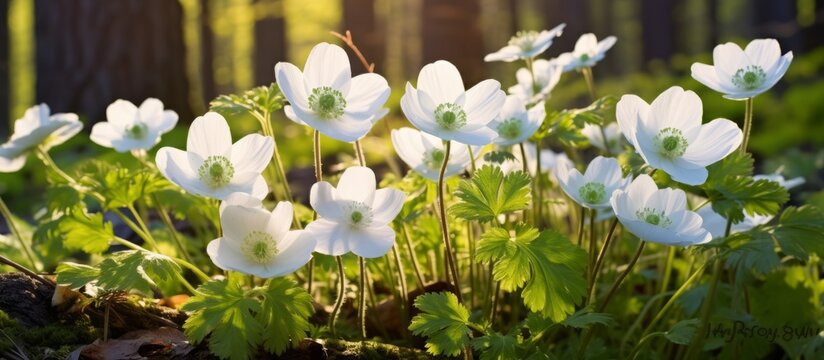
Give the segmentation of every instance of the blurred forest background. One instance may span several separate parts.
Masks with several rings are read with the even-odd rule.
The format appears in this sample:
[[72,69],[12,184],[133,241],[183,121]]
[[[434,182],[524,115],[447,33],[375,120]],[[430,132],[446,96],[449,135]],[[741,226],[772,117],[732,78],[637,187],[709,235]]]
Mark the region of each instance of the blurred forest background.
[[[765,172],[784,166],[789,175],[807,176],[813,183],[824,164],[824,41],[824,0],[351,0],[0,0],[0,124],[10,124],[34,103],[47,102],[54,112],[77,112],[86,123],[86,134],[94,122],[105,120],[105,106],[120,97],[138,103],[147,97],[156,97],[179,113],[182,125],[208,110],[208,102],[219,94],[238,92],[274,81],[273,68],[277,61],[290,61],[302,67],[311,47],[320,41],[337,42],[328,32],[350,29],[357,44],[394,88],[389,104],[398,127],[403,120],[397,104],[407,80],[414,81],[421,66],[438,59],[451,60],[461,71],[468,86],[489,76],[500,80],[505,88],[513,84],[517,64],[483,63],[483,55],[502,47],[517,30],[550,28],[565,21],[566,31],[543,56],[549,58],[572,49],[579,35],[591,31],[601,38],[614,34],[619,41],[594,71],[599,95],[635,93],[649,101],[672,84],[696,91],[704,101],[705,120],[723,116],[740,122],[744,103],[729,101],[689,78],[689,65],[695,61],[710,63],[713,46],[731,40],[743,46],[752,38],[771,37],[780,40],[782,52],[793,51],[796,57],[788,73],[774,90],[755,99],[756,118],[751,146],[757,155]],[[586,87],[579,73],[568,73],[554,91],[550,104],[555,109],[587,105]],[[308,138],[298,137],[289,161],[309,163],[311,154]],[[20,190],[26,182],[18,176],[0,175],[1,191]],[[105,151],[85,141],[74,148],[93,154]],[[185,144],[185,128],[171,142],[173,146]],[[351,64],[355,74],[365,71],[354,57]],[[6,139],[9,127],[0,125],[0,139]],[[290,127],[287,120],[279,119],[284,132]],[[36,166],[36,160],[31,159],[26,169]]]

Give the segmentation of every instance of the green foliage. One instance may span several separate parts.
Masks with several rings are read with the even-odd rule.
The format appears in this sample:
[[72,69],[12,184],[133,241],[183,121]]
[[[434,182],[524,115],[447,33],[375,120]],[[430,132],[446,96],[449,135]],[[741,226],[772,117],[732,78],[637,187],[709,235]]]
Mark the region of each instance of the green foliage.
[[614,322],[610,314],[593,312],[590,306],[576,312],[563,320],[562,324],[570,327],[582,329],[587,329],[592,326],[597,324],[606,325],[606,326],[610,325]]
[[700,323],[700,319],[686,319],[678,322],[668,331],[664,332],[664,337],[673,343],[683,345],[688,345],[698,330]]
[[780,264],[780,259],[775,251],[772,237],[762,229],[756,229],[752,231],[733,234],[723,241],[731,249],[726,258],[726,268],[736,268],[736,276],[742,276],[753,270],[757,274],[765,274],[771,271]]
[[505,175],[501,169],[495,166],[485,165],[474,173],[471,179],[462,181],[459,185],[456,195],[461,201],[457,204],[453,205],[450,209],[455,216],[469,220],[478,220],[484,222],[492,221],[499,215],[524,209],[528,206],[531,197],[530,192],[530,176],[522,171],[516,171]]
[[518,346],[520,341],[520,337],[512,334],[503,335],[496,332],[476,338],[472,340],[472,347],[476,350],[481,351],[480,356],[480,360],[505,360],[514,358],[516,355]]
[[263,336],[263,344],[266,350],[280,355],[292,345],[297,345],[305,336],[310,329],[308,319],[314,312],[311,295],[291,280],[283,278],[276,278],[271,280],[264,293],[264,299],[262,303],[262,311],[257,314],[258,321],[264,325]]
[[120,290],[127,291],[133,289],[148,293],[157,286],[157,281],[169,281],[182,271],[179,265],[172,259],[164,255],[142,250],[127,250],[116,253],[102,261],[98,266],[100,270],[100,275],[98,279],[98,286],[108,290]]
[[83,168],[83,176],[79,181],[90,189],[102,195],[104,200],[101,205],[108,210],[128,206],[145,197],[158,191],[170,188],[171,184],[156,172],[145,168],[137,170],[133,170],[98,161],[94,161]]
[[492,163],[502,164],[508,161],[516,161],[515,155],[508,151],[498,150],[496,151],[491,151],[484,154],[483,157],[484,161]]
[[267,351],[279,354],[300,341],[310,329],[308,318],[312,315],[314,310],[311,297],[305,290],[292,281],[284,278],[271,279],[267,286],[244,291],[238,280],[211,281],[200,286],[197,294],[182,306],[183,310],[191,313],[184,325],[185,334],[195,343],[200,343],[209,335],[209,349],[220,358],[241,359],[253,358],[261,344]]
[[725,179],[732,178],[752,176],[753,172],[754,161],[751,154],[735,151],[723,159],[707,167],[708,173],[708,177],[704,185],[707,188],[712,188],[714,185],[722,183]]
[[551,136],[558,139],[563,145],[574,146],[581,145],[588,140],[580,133],[585,124],[591,124],[600,125],[606,123],[606,117],[614,114],[614,110],[617,103],[618,99],[613,96],[607,96],[597,100],[585,108],[575,109],[568,109],[557,111],[548,111],[544,121],[532,138],[538,140]]
[[73,250],[81,250],[90,254],[97,254],[106,251],[109,247],[109,242],[114,238],[114,234],[112,224],[104,221],[102,213],[88,214],[81,210],[77,210],[65,215],[56,221],[56,228],[46,228],[46,230],[57,230],[50,236],[60,236],[63,241],[63,245],[66,249]]
[[479,261],[496,263],[493,275],[505,290],[513,290],[524,285],[522,294],[524,302],[531,311],[540,312],[554,322],[561,322],[569,315],[575,312],[575,307],[586,294],[586,281],[583,275],[586,264],[586,252],[570,243],[566,237],[554,231],[545,231],[539,234],[536,229],[523,225],[518,225],[513,235],[503,228],[495,228],[486,232],[479,243],[476,255]]
[[414,302],[414,306],[422,312],[413,318],[409,328],[415,335],[427,336],[426,347],[428,352],[434,355],[443,355],[456,356],[461,353],[462,348],[468,344],[471,331],[469,327],[469,311],[459,303],[457,297],[452,293],[444,292],[440,293],[429,293],[418,296]]
[[282,108],[286,100],[275,83],[271,83],[268,87],[264,86],[257,87],[247,91],[239,95],[234,94],[226,95],[221,95],[210,102],[210,111],[214,111],[226,115],[236,115],[244,112],[257,113],[261,115],[267,114],[271,114]]
[[775,182],[763,179],[757,181],[750,177],[742,177],[726,177],[711,188],[706,188],[707,193],[712,202],[713,210],[735,223],[743,221],[745,210],[748,214],[769,215],[775,215],[783,204],[788,200],[789,196],[787,190]]
[[56,269],[56,280],[58,284],[69,287],[73,289],[77,289],[97,279],[100,274],[100,270],[96,267],[69,262],[65,262],[58,265]]
[[818,208],[807,205],[800,207],[789,207],[783,212],[775,229],[774,234],[783,252],[803,261],[808,261],[811,254],[816,254],[820,257],[824,257],[824,214]]

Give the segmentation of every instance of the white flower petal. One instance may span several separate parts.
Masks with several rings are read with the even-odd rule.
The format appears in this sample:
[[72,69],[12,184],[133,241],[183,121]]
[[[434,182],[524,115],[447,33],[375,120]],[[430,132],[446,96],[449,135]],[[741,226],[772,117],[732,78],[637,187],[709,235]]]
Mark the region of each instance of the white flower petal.
[[294,64],[283,62],[278,62],[275,67],[275,74],[277,83],[280,89],[291,105],[305,109],[309,109],[308,96],[309,89],[307,89],[303,74]]
[[314,183],[310,191],[310,204],[313,210],[322,218],[338,221],[344,218],[341,207],[337,200],[337,190],[332,185],[324,181]]
[[774,39],[755,39],[748,44],[744,50],[744,52],[752,65],[758,66],[767,73],[771,73],[777,64],[781,55],[780,44]]
[[352,227],[347,224],[340,224],[323,218],[319,218],[306,226],[303,236],[316,241],[315,251],[324,255],[339,256],[351,251],[352,245],[352,235],[350,229]]
[[[204,115],[196,118],[192,123],[189,129],[187,140],[187,151],[198,155],[204,159],[209,156],[213,155],[220,156],[229,156],[232,145],[231,133],[227,122],[221,115],[215,112],[209,112]],[[192,167],[200,166],[193,163]]]
[[231,206],[237,206],[253,208],[262,208],[262,203],[261,199],[254,197],[247,193],[237,192],[231,194],[224,199],[221,203],[219,207],[219,213],[222,214],[226,207]]
[[274,239],[280,241],[284,239],[292,224],[293,216],[294,213],[293,206],[290,202],[280,201],[269,215],[269,218],[265,228],[268,233],[272,235]]
[[728,78],[723,81],[718,77],[718,73],[714,67],[710,65],[699,63],[694,63],[691,67],[691,76],[696,80],[706,86],[718,92],[725,93],[729,93],[737,91],[736,89],[731,87],[731,83]]
[[483,127],[476,130],[470,131],[443,133],[440,134],[444,140],[454,140],[461,143],[471,145],[482,146],[491,143],[492,141],[497,135],[495,131],[487,127]]
[[307,85],[310,89],[323,86],[327,86],[340,91],[346,97],[349,91],[351,75],[350,63],[345,51],[339,46],[326,43],[320,43],[312,49],[307,59],[303,72]]
[[372,225],[385,225],[391,223],[402,209],[407,194],[399,190],[388,188],[376,190],[373,205],[372,203],[373,214]]
[[385,255],[393,246],[395,237],[395,233],[390,226],[380,226],[378,227],[371,227],[363,229],[352,235],[352,252],[357,255],[366,258],[376,258]]
[[713,51],[713,64],[718,74],[719,79],[723,82],[727,82],[731,83],[733,75],[741,68],[748,65],[748,60],[743,50],[736,44],[729,42],[728,43],[717,45]]
[[425,65],[420,71],[417,82],[417,89],[425,92],[434,100],[435,104],[450,103],[454,103],[458,97],[462,95],[465,91],[462,78],[458,70],[454,65],[447,61],[441,60]]
[[506,95],[500,88],[500,83],[495,80],[488,79],[480,82],[471,88],[466,92],[466,98],[464,106],[467,116],[467,125],[485,126],[498,115],[506,99]]
[[235,173],[242,173],[249,172],[259,174],[264,170],[272,159],[274,147],[274,143],[271,137],[256,134],[250,134],[245,136],[231,146],[231,163],[233,164]]
[[12,149],[4,147],[0,147],[0,173],[8,173],[15,172],[19,170],[25,165],[27,158],[27,153],[16,149]]
[[685,160],[703,166],[708,166],[722,159],[737,149],[741,143],[743,138],[742,132],[734,122],[726,119],[716,119],[702,126],[695,140],[691,143],[682,157]]
[[629,143],[637,148],[636,134],[636,130],[640,122],[642,117],[650,111],[650,105],[636,95],[623,95],[616,106],[616,118],[621,131],[624,135]]
[[[309,237],[305,236],[305,231],[289,231],[278,245],[278,253],[272,263],[266,265],[266,277],[273,277],[286,275],[295,272],[306,264],[311,260],[314,249],[316,245],[316,241]],[[282,242],[285,246],[281,247]]]
[[646,125],[648,129],[655,131],[655,136],[661,129],[668,128],[679,129],[688,141],[694,139],[700,129],[703,107],[701,100],[695,93],[677,86],[673,86],[666,90],[655,99],[650,106],[650,117],[646,119]]
[[155,160],[158,169],[168,180],[189,192],[197,195],[208,196],[208,189],[200,180],[191,168],[187,153],[181,150],[169,147],[165,147],[158,150]]
[[227,206],[220,215],[221,226],[224,237],[231,240],[228,243],[239,251],[241,250],[240,245],[249,233],[253,231],[266,231],[268,223],[270,219],[270,213],[262,208],[254,208],[239,206]]
[[[120,133],[115,130],[110,122],[97,122],[92,128],[90,136],[91,140],[101,146],[106,147],[113,147],[112,142],[113,140],[118,139],[122,137],[122,133]],[[115,149],[119,152],[125,151],[126,150]]]
[[138,109],[134,104],[129,101],[119,99],[108,105],[106,110],[107,120],[110,123],[117,129],[123,129],[128,125],[133,123],[137,117]]
[[390,89],[385,78],[375,73],[365,73],[352,78],[352,85],[349,93],[346,98],[346,107],[345,111],[351,114],[362,115],[372,115],[380,109],[384,105],[390,94]]
[[670,175],[672,179],[683,184],[696,186],[702,184],[706,181],[708,174],[707,170],[703,167],[692,169],[670,165],[661,166],[661,169]]
[[359,117],[352,114],[344,113],[339,119],[321,119],[310,113],[304,111],[298,107],[292,107],[292,110],[297,118],[301,119],[305,124],[325,135],[334,139],[346,142],[353,142],[365,136],[372,128],[371,116],[363,116]]
[[336,187],[336,195],[338,199],[360,202],[368,206],[372,204],[375,198],[376,184],[375,174],[370,168],[361,166],[354,166],[346,169],[342,175]]

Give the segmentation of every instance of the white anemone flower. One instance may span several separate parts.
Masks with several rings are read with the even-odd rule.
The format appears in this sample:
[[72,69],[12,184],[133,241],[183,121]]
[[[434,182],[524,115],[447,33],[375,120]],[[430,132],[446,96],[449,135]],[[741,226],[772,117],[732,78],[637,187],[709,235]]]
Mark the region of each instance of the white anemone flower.
[[510,62],[523,59],[531,59],[544,52],[551,46],[554,39],[562,34],[565,25],[563,23],[550,30],[534,31],[520,31],[510,39],[507,45],[496,52],[488,54],[484,57],[484,61],[488,62],[499,61]]
[[315,241],[309,237],[303,236],[304,230],[290,230],[293,216],[293,205],[288,202],[279,202],[272,212],[260,207],[248,207],[229,203],[220,211],[220,219],[223,231],[223,237],[211,241],[207,247],[207,252],[213,263],[223,270],[239,272],[263,278],[277,277],[289,274],[300,268],[310,260],[315,246]]
[[390,89],[386,80],[380,75],[373,73],[367,73],[352,77],[349,60],[344,50],[339,46],[321,42],[312,49],[304,67],[303,72],[291,63],[279,62],[275,67],[276,80],[286,98],[290,104],[284,108],[286,116],[297,123],[307,125],[329,137],[346,142],[356,141],[367,134],[375,121],[387,113],[382,108],[390,93]]
[[559,63],[563,66],[563,71],[566,72],[591,67],[604,58],[606,53],[615,43],[617,39],[613,36],[609,36],[599,42],[593,33],[582,34],[578,39],[572,52],[563,53],[557,58]]
[[[394,148],[398,155],[411,169],[429,180],[437,181],[442,164],[445,157],[445,148],[442,140],[436,137],[412,128],[405,127],[392,130],[391,137]],[[451,149],[444,177],[449,177],[462,173],[471,161],[467,146],[456,142]],[[473,146],[473,154],[477,154],[481,147]]]
[[517,144],[525,141],[536,132],[544,120],[545,114],[545,109],[543,100],[527,110],[526,104],[518,97],[510,95],[506,97],[503,107],[497,117],[489,123],[488,127],[496,131],[498,136],[494,138],[493,143],[499,146],[507,146]]
[[735,43],[727,43],[716,46],[713,52],[713,65],[694,63],[691,68],[692,77],[706,86],[723,94],[726,99],[741,100],[754,97],[772,88],[784,75],[793,59],[793,52],[788,52],[782,56],[779,43],[774,39],[757,39],[751,41],[743,50]]
[[726,119],[716,119],[702,126],[702,101],[694,92],[674,86],[660,94],[650,105],[636,95],[624,95],[617,104],[616,117],[621,131],[629,142],[650,167],[662,170],[667,173],[676,181],[689,185],[700,185],[705,182],[708,174],[706,167],[722,159],[738,148],[743,138],[742,132],[734,122]]
[[550,61],[542,59],[534,60],[532,67],[533,71],[532,73],[526,68],[521,68],[517,70],[516,75],[517,84],[510,87],[508,92],[519,97],[526,103],[534,103],[539,101],[548,99],[551,92],[558,83],[563,72],[562,67],[555,61]]
[[[500,167],[502,171],[506,174],[516,171],[523,171],[523,164],[522,155],[518,146],[514,146],[503,149],[513,155],[515,159],[509,160],[505,160],[501,163],[486,161],[483,155],[477,156],[477,167],[479,168],[486,164]],[[547,173],[552,172],[559,163],[569,163],[572,167],[571,162],[565,153],[556,153],[549,149],[541,149],[541,173]],[[535,176],[537,169],[537,165],[536,146],[530,142],[525,142],[524,147],[528,169],[531,175]]]
[[621,167],[616,159],[599,156],[592,160],[583,174],[573,167],[571,163],[562,162],[557,165],[554,173],[562,189],[569,196],[577,203],[584,207],[592,209],[600,209],[610,207],[610,198],[615,191],[626,187],[632,179],[630,176],[624,177]]
[[101,146],[113,148],[118,152],[125,152],[135,150],[148,150],[155,146],[161,139],[161,135],[173,129],[179,119],[177,113],[171,110],[164,110],[164,105],[160,100],[153,98],[148,98],[138,107],[126,100],[118,99],[108,106],[106,111],[107,121],[98,123],[93,126],[90,137],[92,141]]
[[[590,144],[599,149],[605,152],[608,146],[610,154],[617,154],[621,153],[623,149],[622,139],[623,137],[618,123],[611,123],[603,128],[600,126],[587,123],[583,126],[582,133],[589,140]],[[604,142],[604,135],[606,135],[606,145]]]
[[798,186],[802,185],[805,181],[804,177],[799,177],[788,179],[781,175],[776,173],[777,174],[764,174],[752,176],[754,180],[760,180],[764,179],[775,182],[786,189],[789,190]]
[[274,144],[272,139],[258,134],[249,134],[233,144],[228,123],[219,113],[209,112],[203,116],[196,118],[189,129],[186,151],[168,147],[161,148],[156,154],[156,164],[161,173],[172,182],[189,192],[197,195],[224,200],[232,193],[242,192],[262,200],[268,193],[268,187],[261,173],[267,166],[273,154]]
[[306,227],[307,236],[317,240],[315,251],[327,255],[338,256],[350,252],[365,258],[373,258],[382,256],[388,252],[394,244],[395,232],[389,225],[401,210],[406,197],[404,192],[389,188],[376,190],[375,174],[370,168],[357,166],[345,169],[336,188],[326,181],[317,182],[312,186],[310,194],[310,204],[320,217]]
[[416,89],[408,82],[405,93],[401,99],[401,107],[405,115],[413,125],[422,131],[448,141],[454,140],[465,144],[482,146],[490,143],[497,134],[487,126],[498,114],[505,101],[505,94],[500,89],[500,82],[490,79],[482,81],[468,90],[465,90],[461,76],[457,68],[449,62],[440,60],[423,67],[419,74]]
[[83,125],[79,120],[77,115],[72,113],[64,113],[50,114],[49,106],[44,103],[27,109],[23,117],[15,121],[14,130],[7,142],[0,145],[0,172],[15,172],[19,170],[25,165],[29,152],[39,147],[45,150],[57,145],[61,144],[79,132]]
[[680,246],[698,245],[711,241],[712,235],[702,226],[703,220],[698,214],[686,209],[686,196],[683,190],[669,188],[659,189],[650,176],[642,174],[630,183],[626,190],[619,189],[614,192],[610,200],[613,209],[618,219],[626,229],[643,240],[665,245]]

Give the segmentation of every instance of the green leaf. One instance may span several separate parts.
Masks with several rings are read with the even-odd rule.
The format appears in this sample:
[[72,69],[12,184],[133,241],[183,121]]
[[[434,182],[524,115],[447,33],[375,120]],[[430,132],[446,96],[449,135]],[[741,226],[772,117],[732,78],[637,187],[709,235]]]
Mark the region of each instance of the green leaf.
[[495,280],[501,281],[502,288],[510,291],[524,285],[522,295],[525,303],[531,311],[540,312],[554,322],[561,322],[569,315],[575,312],[575,307],[586,294],[586,282],[584,275],[586,260],[586,252],[570,243],[563,235],[553,231],[545,231],[539,234],[536,230],[525,225],[518,225],[513,236],[505,229],[497,228],[491,229],[484,234],[478,246],[477,254],[478,260],[488,262],[497,261],[493,273]]
[[764,179],[757,181],[750,177],[728,177],[706,191],[712,201],[713,210],[736,223],[741,222],[744,218],[744,211],[750,214],[767,215],[776,215],[781,206],[789,199],[787,190],[777,183]]
[[461,201],[450,208],[454,215],[467,220],[478,220],[484,222],[493,220],[499,215],[514,211],[525,209],[530,201],[530,176],[522,171],[516,171],[505,175],[499,167],[486,165],[477,170],[469,180],[460,181],[456,195]]
[[508,161],[517,161],[516,157],[510,152],[500,150],[502,151],[491,151],[484,154],[483,157],[484,161],[493,163],[502,164]]
[[773,240],[769,233],[760,228],[757,228],[747,232],[733,234],[725,239],[723,243],[732,250],[727,254],[725,268],[736,268],[736,276],[742,276],[752,271],[758,274],[765,274],[774,270],[780,263],[780,259],[775,252],[775,248]]
[[512,359],[516,357],[517,348],[519,344],[519,338],[511,334],[504,335],[494,332],[493,333],[476,338],[472,340],[472,347],[480,352],[480,360],[503,360]]
[[68,212],[76,207],[80,203],[83,201],[83,195],[67,184],[52,184],[46,188],[45,196],[48,210],[52,213],[57,212]]
[[788,207],[782,214],[774,231],[774,234],[783,252],[803,261],[808,261],[811,254],[816,254],[820,257],[824,257],[824,214],[820,210],[812,206],[806,205],[801,207]]
[[442,292],[440,293],[428,293],[418,296],[415,300],[413,305],[422,312],[412,319],[409,329],[416,335],[427,337],[426,346],[428,353],[435,355],[457,356],[468,343],[471,332],[469,326],[469,311],[457,301],[457,297],[452,293]]
[[752,176],[753,172],[754,161],[752,157],[749,153],[744,153],[739,151],[735,151],[723,159],[707,167],[708,173],[708,178],[703,186],[707,188],[711,188],[716,184],[722,183],[726,179],[731,178]]
[[169,281],[182,271],[178,264],[172,259],[164,255],[142,250],[128,250],[119,252],[105,259],[99,264],[100,274],[98,281],[99,286],[108,290],[122,290],[127,291],[133,289],[147,293],[157,286],[157,281]]
[[262,115],[267,113],[271,114],[282,108],[286,100],[275,83],[272,83],[269,87],[262,86],[246,91],[242,94],[221,95],[210,102],[210,111],[214,111],[226,115],[236,115],[245,112],[256,112]]
[[591,308],[587,307],[576,312],[564,320],[562,324],[570,327],[582,329],[587,329],[591,326],[596,324],[609,325],[613,323],[612,317],[610,314],[593,312]]
[[73,211],[59,219],[56,231],[63,236],[63,244],[66,249],[73,250],[81,250],[90,254],[97,254],[108,250],[110,241],[114,238],[113,228],[111,223],[105,222],[102,213],[88,214],[83,211]]
[[700,323],[700,319],[685,319],[687,320],[682,320],[675,324],[671,330],[664,332],[664,337],[675,344],[688,345],[697,331]]
[[159,191],[170,188],[171,184],[164,178],[156,172],[145,169],[133,170],[98,161],[93,161],[84,167],[83,171],[84,175],[80,180],[82,184],[103,195],[105,200],[103,207],[107,209],[111,209],[129,206],[143,197]]
[[293,281],[285,278],[276,278],[271,280],[265,291],[262,306],[262,311],[257,314],[258,323],[264,324],[263,336],[265,349],[278,355],[282,353],[291,346],[298,345],[310,329],[308,318],[313,315],[314,310],[311,296]]
[[209,341],[209,348],[212,353],[221,358],[239,359],[243,360],[251,358],[261,341],[263,327],[254,316],[262,310],[260,302],[255,298],[247,297],[238,284],[226,281],[211,281],[198,287],[198,294],[190,298],[180,309],[190,313],[183,327],[186,335],[195,343],[201,343],[207,335],[211,334]]
[[564,144],[570,146],[576,146],[584,143],[588,140],[582,135],[581,130],[586,123],[591,124],[600,125],[606,122],[606,116],[614,113],[615,106],[618,99],[610,95],[597,100],[585,108],[575,109],[570,109],[559,111],[547,111],[547,115],[541,126],[531,138],[538,140],[552,135]]
[[100,275],[100,271],[98,268],[86,265],[69,262],[63,262],[56,267],[56,280],[59,285],[67,286],[73,289],[77,289],[97,279]]

